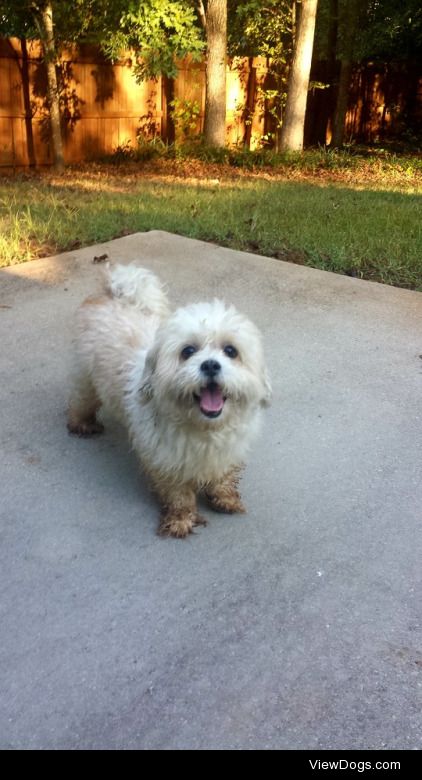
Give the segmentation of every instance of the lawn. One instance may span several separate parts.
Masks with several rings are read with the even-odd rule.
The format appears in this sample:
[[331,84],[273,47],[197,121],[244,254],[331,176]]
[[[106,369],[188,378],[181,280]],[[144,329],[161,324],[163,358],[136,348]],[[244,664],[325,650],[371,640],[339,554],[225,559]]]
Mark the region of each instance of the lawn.
[[420,160],[416,166],[407,161],[371,164],[364,160],[350,164],[339,159],[335,166],[330,158],[324,165],[309,156],[307,163],[248,169],[195,160],[160,160],[120,165],[89,165],[68,169],[61,178],[49,173],[0,177],[0,265],[4,266],[103,241],[133,232],[160,229],[264,255],[412,289],[422,290],[422,174]]

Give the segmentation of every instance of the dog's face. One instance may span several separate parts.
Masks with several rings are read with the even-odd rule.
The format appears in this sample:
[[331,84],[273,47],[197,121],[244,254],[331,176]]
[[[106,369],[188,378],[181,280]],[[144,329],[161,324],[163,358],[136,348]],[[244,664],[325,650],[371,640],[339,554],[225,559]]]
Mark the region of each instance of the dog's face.
[[157,334],[155,343],[147,358],[143,383],[144,397],[153,397],[162,412],[203,425],[222,425],[239,412],[253,406],[269,404],[271,390],[263,356],[260,335],[256,327],[232,307],[226,307],[220,300],[209,303],[194,304],[178,310],[161,326]]

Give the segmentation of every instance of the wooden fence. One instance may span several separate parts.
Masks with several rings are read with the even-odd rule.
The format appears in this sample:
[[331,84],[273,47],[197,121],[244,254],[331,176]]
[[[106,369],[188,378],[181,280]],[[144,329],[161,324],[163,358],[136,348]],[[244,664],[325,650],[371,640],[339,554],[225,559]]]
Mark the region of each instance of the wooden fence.
[[[137,83],[133,75],[133,62],[130,56],[122,62],[111,64],[93,47],[83,46],[64,52],[61,61],[61,110],[65,160],[70,163],[102,157],[130,144],[135,146],[137,135],[169,137],[169,86],[164,79]],[[46,74],[37,42],[24,43],[17,39],[2,39],[0,43],[0,166],[9,167],[51,164]],[[227,141],[234,144],[244,141],[245,134],[254,147],[264,131],[264,116],[255,100],[253,116],[246,122],[248,95],[253,75],[254,91],[263,83],[267,71],[265,58],[235,60],[227,74]],[[204,65],[185,61],[180,63],[179,74],[172,87],[170,97],[176,100],[180,135],[190,116],[190,132],[200,132],[203,125],[205,86]]]
[[[190,124],[189,132],[200,132],[203,125],[205,90],[204,65],[185,61],[180,64],[179,74],[174,83],[159,79],[138,84],[133,75],[133,61],[130,55],[123,61],[111,65],[95,47],[82,46],[64,52],[61,60],[60,97],[65,160],[70,163],[101,158],[129,145],[135,146],[139,132],[147,137],[158,136],[167,140],[173,136],[169,119],[170,101],[175,98],[179,137]],[[38,42],[21,41],[17,39],[2,39],[0,43],[0,168],[4,169],[51,164],[51,155],[46,76]],[[355,73],[348,116],[348,133],[362,140],[371,140],[392,128],[404,105],[413,105],[413,118],[421,119],[422,95],[422,79],[416,70],[411,80],[405,72],[392,80],[372,67]],[[245,58],[234,60],[227,69],[227,143],[244,144],[252,148],[260,144],[263,135],[276,129],[270,100],[264,99],[262,90],[273,87],[265,58]],[[330,123],[335,97],[333,90],[313,90],[309,96],[306,143],[324,143],[329,139]],[[318,80],[323,72],[323,66],[317,66],[314,77]]]

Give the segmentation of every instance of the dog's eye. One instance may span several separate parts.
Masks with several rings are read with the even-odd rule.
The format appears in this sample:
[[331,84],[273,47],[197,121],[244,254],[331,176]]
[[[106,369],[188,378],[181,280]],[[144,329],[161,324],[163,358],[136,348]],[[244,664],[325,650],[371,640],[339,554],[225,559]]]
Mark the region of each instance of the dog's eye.
[[226,345],[223,349],[223,351],[229,358],[233,359],[237,357],[238,355],[238,351],[234,346],[230,345]]
[[181,353],[180,353],[183,360],[187,360],[196,352],[198,348],[195,346],[191,345],[187,345],[182,349]]

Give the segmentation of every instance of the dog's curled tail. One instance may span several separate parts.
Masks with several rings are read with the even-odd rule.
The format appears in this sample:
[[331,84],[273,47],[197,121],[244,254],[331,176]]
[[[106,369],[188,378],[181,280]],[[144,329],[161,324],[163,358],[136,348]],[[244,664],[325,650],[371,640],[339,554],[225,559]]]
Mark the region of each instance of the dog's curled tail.
[[124,265],[123,264],[107,265],[106,274],[106,286],[109,293],[115,298],[119,298],[143,312],[161,317],[167,316],[169,312],[169,301],[157,276],[147,269],[133,264]]

